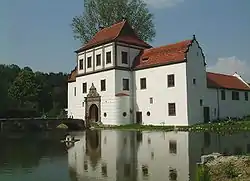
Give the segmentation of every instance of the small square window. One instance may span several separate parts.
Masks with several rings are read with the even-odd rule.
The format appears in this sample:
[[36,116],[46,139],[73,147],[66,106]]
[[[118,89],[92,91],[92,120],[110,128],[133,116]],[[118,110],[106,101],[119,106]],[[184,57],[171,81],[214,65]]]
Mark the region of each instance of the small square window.
[[175,85],[175,78],[174,74],[170,74],[172,75],[168,75],[168,87],[174,87]]
[[196,79],[194,77],[193,82],[193,84],[196,85]]
[[148,175],[148,166],[146,165],[142,165],[142,173],[144,177],[147,177]]
[[175,169],[170,168],[169,171],[169,180],[172,181],[177,181],[177,170]]
[[106,52],[106,64],[112,63],[111,62],[111,50],[110,52]]
[[140,81],[140,85],[141,89],[146,89],[146,78],[141,78]]
[[92,59],[93,58],[89,57],[87,59],[87,68],[91,68],[92,66]]
[[169,116],[176,116],[176,108],[175,103],[168,103],[168,110]]
[[169,153],[173,154],[177,154],[177,142],[174,140],[170,140],[169,143]]
[[122,52],[122,64],[128,64],[128,53],[126,52]]
[[123,90],[129,90],[129,79],[123,79]]
[[100,66],[101,64],[101,54],[97,54],[99,55],[96,55],[96,66]]
[[79,69],[82,70],[83,68],[83,59],[80,59],[79,62]]
[[101,91],[106,91],[106,80],[104,79],[105,80],[101,80]]
[[150,97],[150,104],[153,104],[153,97]]

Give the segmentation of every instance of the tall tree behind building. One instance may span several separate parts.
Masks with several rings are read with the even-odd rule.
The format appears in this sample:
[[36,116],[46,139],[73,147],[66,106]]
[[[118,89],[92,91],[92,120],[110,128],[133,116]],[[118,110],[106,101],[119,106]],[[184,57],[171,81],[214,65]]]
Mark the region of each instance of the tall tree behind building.
[[88,42],[98,31],[100,26],[108,27],[120,21],[125,17],[131,25],[135,30],[137,34],[142,40],[147,41],[152,41],[155,36],[155,27],[153,21],[153,14],[149,12],[146,3],[142,0],[84,0],[84,11],[82,15],[76,16],[73,19],[71,24],[73,31],[75,39],[79,39],[83,43]]

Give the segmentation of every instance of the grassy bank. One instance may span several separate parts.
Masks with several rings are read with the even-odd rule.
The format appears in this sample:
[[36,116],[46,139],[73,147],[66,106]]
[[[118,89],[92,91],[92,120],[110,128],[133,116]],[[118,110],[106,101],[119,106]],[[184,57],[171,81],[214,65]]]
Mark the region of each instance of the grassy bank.
[[250,131],[250,117],[247,117],[247,118],[239,120],[225,120],[211,123],[203,124],[198,124],[190,126],[165,126],[141,125],[137,124],[121,125],[93,125],[94,129],[114,129],[123,130],[150,131],[181,131],[198,132],[202,132],[206,131],[213,132],[231,132]]
[[197,168],[197,175],[196,180],[199,181],[249,181],[250,179],[250,157],[248,156],[221,156],[216,159],[209,162],[204,165],[199,165]]

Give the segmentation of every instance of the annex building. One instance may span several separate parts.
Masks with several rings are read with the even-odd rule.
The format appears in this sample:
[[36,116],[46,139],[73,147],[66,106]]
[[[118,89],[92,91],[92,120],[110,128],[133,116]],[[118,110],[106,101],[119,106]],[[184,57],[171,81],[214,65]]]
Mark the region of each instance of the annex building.
[[164,46],[156,47],[155,48],[140,39],[126,20],[125,20],[106,28],[101,29],[89,42],[77,50],[77,63],[75,68],[71,73],[68,80],[68,117],[78,118],[110,125],[119,124],[129,124],[133,123],[159,125],[189,125],[202,122],[229,117],[241,117],[250,114],[250,104],[249,95],[250,87],[238,74],[230,75],[219,74],[206,71],[206,63],[204,54],[195,36],[191,39]]

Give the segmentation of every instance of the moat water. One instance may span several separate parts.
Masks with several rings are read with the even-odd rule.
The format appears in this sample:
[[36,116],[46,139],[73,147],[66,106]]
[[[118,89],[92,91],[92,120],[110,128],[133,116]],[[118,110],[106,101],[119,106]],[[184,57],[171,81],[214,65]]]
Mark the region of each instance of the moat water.
[[195,180],[196,163],[200,161],[200,155],[214,152],[218,152],[226,154],[243,154],[250,153],[250,132],[241,133],[226,135],[211,133],[166,132],[146,132],[110,131],[106,130],[104,131],[93,131],[79,132],[72,133],[79,141],[74,144],[66,145],[59,141],[64,138],[65,133],[58,132],[54,133],[0,133],[0,181],[95,181],[99,180],[108,181],[176,181],[174,180],[183,181]]

